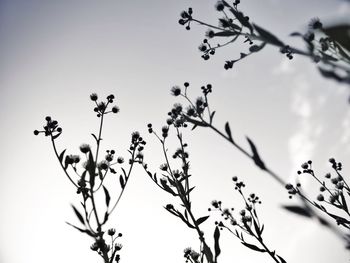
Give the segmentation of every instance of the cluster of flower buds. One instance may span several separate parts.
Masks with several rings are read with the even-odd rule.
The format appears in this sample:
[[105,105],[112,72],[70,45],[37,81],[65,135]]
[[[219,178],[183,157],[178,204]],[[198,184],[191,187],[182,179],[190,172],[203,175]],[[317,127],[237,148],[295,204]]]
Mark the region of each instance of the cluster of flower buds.
[[[131,144],[129,148],[130,151],[134,151],[137,150],[136,156],[135,156],[134,160],[130,159],[129,161],[129,165],[130,164],[135,161],[141,164],[142,162],[143,164],[143,159],[144,157],[142,152],[144,149],[145,144],[146,146],[146,141],[140,136],[139,132],[134,132],[132,133]],[[118,158],[119,161],[117,162],[122,163],[123,161],[123,159]]]
[[34,135],[39,135],[40,133],[44,133],[46,137],[47,136],[51,136],[53,138],[51,139],[56,139],[62,132],[62,128],[58,126],[58,122],[55,120],[54,120],[49,116],[48,115],[45,119],[46,121],[46,125],[43,126],[43,130],[34,130]]
[[105,114],[110,113],[118,113],[120,110],[118,106],[113,106],[110,111],[106,110],[108,109],[108,105],[114,102],[115,96],[112,94],[107,96],[106,98],[106,102],[103,101],[99,102],[98,101],[98,96],[95,92],[90,95],[90,99],[95,102],[96,106],[93,111],[97,113],[97,117],[100,117]]
[[192,17],[193,11],[191,7],[186,11],[182,11],[180,15],[181,17],[178,22],[180,23],[178,24],[185,26],[186,30],[190,30],[190,22],[192,21]]

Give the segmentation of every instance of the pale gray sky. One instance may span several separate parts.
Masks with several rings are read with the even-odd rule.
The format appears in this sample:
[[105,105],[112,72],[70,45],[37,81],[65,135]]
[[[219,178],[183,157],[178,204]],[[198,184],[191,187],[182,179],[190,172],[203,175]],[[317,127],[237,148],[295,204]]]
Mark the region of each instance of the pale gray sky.
[[[191,83],[190,93],[195,98],[200,94],[200,85],[212,83],[211,107],[216,109],[216,125],[221,128],[229,120],[235,139],[245,146],[245,134],[253,139],[267,164],[287,180],[292,178],[301,163],[309,159],[314,161],[316,169],[322,174],[329,171],[327,160],[331,155],[343,162],[345,172],[349,169],[350,109],[347,99],[349,95],[348,88],[322,78],[309,60],[297,57],[291,61],[270,47],[236,65],[231,71],[225,71],[223,67],[225,59],[236,58],[245,46],[230,47],[220,50],[208,63],[202,60],[197,48],[203,38],[205,28],[193,25],[189,33],[177,23],[181,10],[193,7],[195,16],[216,23],[215,1],[162,1],[158,0],[142,1],[70,1],[0,0],[0,84],[2,96],[0,121],[2,125],[0,154],[2,166],[0,190],[0,263],[51,262],[98,262],[99,258],[88,248],[93,241],[66,225],[65,221],[76,222],[69,203],[78,203],[79,199],[61,171],[48,140],[42,137],[34,137],[32,131],[40,127],[47,114],[59,120],[65,130],[57,145],[62,149],[68,147],[69,151],[76,152],[82,142],[92,143],[90,133],[96,131],[98,123],[89,100],[89,93],[96,92],[104,97],[111,93],[115,94],[121,110],[120,114],[108,118],[105,128],[104,147],[113,148],[126,157],[130,132],[139,130],[148,142],[145,154],[153,169],[162,163],[160,145],[147,133],[146,124],[150,122],[160,128],[176,98],[170,96],[170,86],[187,81]],[[190,146],[193,180],[196,186],[193,202],[197,215],[205,215],[211,199],[220,199],[230,206],[241,204],[232,190],[230,179],[235,174],[247,181],[247,191],[259,194],[263,200],[260,210],[261,219],[265,222],[265,239],[289,262],[344,262],[349,259],[342,243],[331,233],[313,222],[292,216],[281,209],[280,205],[290,203],[284,190],[248,160],[211,132],[199,129],[185,134]],[[153,184],[140,168],[133,174],[125,195],[110,224],[123,234],[122,262],[183,262],[183,248],[190,246],[198,247],[197,236],[187,230],[184,224],[163,209],[163,205],[174,201]],[[242,0],[241,8],[257,23],[275,32],[284,40],[290,40],[288,33],[298,30],[302,31],[311,17],[318,17],[327,22],[345,19],[350,13],[349,3],[335,0],[279,1]],[[221,262],[272,262],[267,256],[250,251],[228,234],[223,234]],[[206,226],[208,237],[214,228],[212,219]]]

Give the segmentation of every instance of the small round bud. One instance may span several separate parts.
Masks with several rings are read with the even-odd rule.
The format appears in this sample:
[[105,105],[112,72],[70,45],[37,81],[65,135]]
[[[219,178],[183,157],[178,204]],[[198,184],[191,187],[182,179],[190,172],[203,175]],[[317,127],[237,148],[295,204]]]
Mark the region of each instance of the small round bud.
[[97,101],[98,97],[96,93],[93,93],[90,95],[90,99],[93,101]]
[[119,107],[115,106],[112,108],[112,112],[114,113],[118,113],[120,111]]

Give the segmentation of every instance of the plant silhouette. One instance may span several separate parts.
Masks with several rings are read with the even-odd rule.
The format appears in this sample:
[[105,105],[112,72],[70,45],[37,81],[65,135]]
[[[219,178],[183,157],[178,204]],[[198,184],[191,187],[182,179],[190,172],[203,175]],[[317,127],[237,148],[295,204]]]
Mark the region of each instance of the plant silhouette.
[[248,47],[248,52],[241,52],[238,58],[227,60],[224,65],[225,70],[233,68],[234,64],[247,57],[262,50],[266,45],[277,47],[282,54],[285,54],[288,59],[292,59],[294,55],[299,55],[309,57],[312,61],[316,63],[319,71],[325,78],[329,78],[341,83],[350,84],[350,39],[347,33],[350,28],[350,24],[342,24],[329,27],[323,26],[319,19],[315,18],[310,21],[308,31],[304,33],[296,32],[291,33],[290,36],[302,38],[306,45],[306,49],[302,50],[291,46],[285,43],[274,34],[255,23],[239,9],[240,0],[235,0],[231,5],[227,1],[221,0],[215,4],[216,11],[222,16],[218,20],[218,26],[195,18],[193,9],[189,8],[181,13],[179,24],[185,26],[186,30],[190,30],[193,23],[195,23],[208,28],[206,33],[206,37],[199,46],[199,50],[202,54],[201,56],[204,60],[208,60],[220,49],[232,45],[243,38]]
[[[77,226],[67,222],[71,226],[81,232],[93,238],[95,242],[90,246],[91,250],[96,251],[103,259],[105,263],[119,262],[120,258],[119,252],[123,246],[119,243],[116,243],[117,239],[123,236],[121,232],[117,234],[114,228],[108,229],[107,234],[104,228],[108,221],[110,216],[117,206],[123,194],[133,169],[135,163],[142,163],[142,153],[145,142],[137,131],[132,133],[130,146],[128,150],[130,157],[127,167],[123,164],[125,159],[121,157],[114,158],[116,154],[115,150],[107,150],[105,156],[101,159],[100,147],[102,139],[102,131],[106,115],[111,113],[115,114],[119,112],[119,108],[116,106],[109,107],[114,101],[114,95],[107,96],[106,101],[98,101],[98,95],[94,93],[89,96],[95,105],[94,110],[100,121],[98,134],[91,133],[96,145],[95,153],[93,153],[93,148],[87,144],[82,144],[79,148],[85,159],[81,167],[77,166],[82,158],[78,155],[73,154],[67,155],[64,149],[60,154],[57,149],[56,141],[62,133],[62,129],[59,125],[57,121],[48,116],[45,119],[46,122],[42,130],[34,130],[35,135],[43,134],[50,139],[56,156],[64,173],[74,187],[81,198],[80,209],[72,205],[73,210],[81,226]],[[111,196],[111,188],[105,184],[105,178],[111,174],[114,176],[119,176],[120,189],[117,197],[112,199],[114,192]],[[102,188],[105,199],[105,207],[98,207],[96,201],[96,195],[101,193]],[[78,210],[83,209],[83,214]],[[107,235],[110,236],[107,241]]]
[[[246,137],[249,151],[247,150],[234,139],[231,130],[229,122],[226,122],[224,126],[224,131],[219,130],[213,123],[214,117],[216,113],[210,106],[209,101],[209,95],[212,91],[212,85],[208,84],[201,87],[202,92],[202,96],[197,98],[196,100],[191,100],[188,94],[189,83],[185,82],[182,89],[180,86],[173,86],[171,90],[172,95],[182,98],[188,105],[184,109],[181,106],[181,112],[178,113],[185,122],[192,125],[192,130],[198,127],[201,128],[209,128],[235,148],[245,156],[253,161],[253,164],[268,174],[279,184],[283,187],[288,186],[289,190],[293,191],[284,179],[267,166],[260,155],[257,147],[250,137]],[[334,226],[325,218],[316,213],[314,204],[307,199],[304,198],[302,194],[299,194],[300,205],[294,206],[285,205],[283,208],[293,213],[309,218],[314,218],[321,224],[331,229],[334,233],[345,241],[347,247],[349,247],[350,241],[347,234],[344,233]]]
[[[329,161],[333,170],[322,179],[313,169],[312,160],[301,165],[302,170],[297,172],[299,176],[311,176],[315,181],[320,192],[315,200],[303,190],[299,181],[294,184],[286,182],[282,176],[276,173],[261,155],[258,147],[252,138],[247,136],[242,144],[232,133],[230,122],[226,122],[221,129],[214,125],[215,111],[209,101],[209,96],[213,89],[212,84],[202,85],[201,96],[194,100],[188,95],[189,82],[184,82],[183,87],[177,86],[172,87],[171,94],[186,102],[186,107],[177,102],[168,113],[168,118],[160,133],[155,131],[152,124],[147,125],[148,132],[160,143],[163,160],[157,171],[152,171],[149,167],[150,161],[143,154],[146,142],[139,132],[132,132],[128,151],[130,155],[127,162],[112,148],[102,155],[101,148],[103,129],[106,116],[119,113],[119,107],[114,105],[115,95],[108,95],[105,100],[100,100],[96,93],[89,96],[94,106],[93,110],[99,120],[98,133],[91,133],[94,147],[84,143],[79,148],[82,156],[75,154],[67,154],[66,149],[58,151],[56,141],[62,136],[62,129],[57,121],[47,115],[43,129],[33,131],[35,135],[44,135],[50,139],[54,153],[65,175],[80,198],[79,206],[71,205],[79,224],[66,223],[94,240],[90,248],[98,254],[104,263],[121,262],[121,257],[119,253],[123,246],[119,241],[123,234],[113,228],[107,228],[111,215],[118,205],[129,181],[131,175],[136,164],[141,165],[144,171],[157,187],[174,197],[175,201],[164,205],[165,210],[180,220],[188,229],[196,234],[199,240],[198,248],[184,248],[184,257],[187,263],[218,263],[222,252],[221,232],[228,231],[246,248],[270,257],[273,262],[280,263],[287,262],[282,255],[277,254],[263,235],[268,227],[258,215],[257,206],[261,201],[257,194],[253,193],[247,195],[244,191],[245,183],[232,176],[234,189],[243,202],[243,207],[236,216],[233,208],[225,208],[221,201],[213,200],[207,214],[195,215],[191,194],[195,188],[190,179],[194,176],[191,171],[187,142],[184,135],[184,129],[207,128],[226,141],[243,155],[252,161],[252,164],[267,174],[282,187],[286,188],[291,199],[294,195],[298,201],[298,205],[284,205],[282,208],[296,215],[315,220],[323,226],[328,228],[345,242],[346,249],[350,249],[350,214],[348,205],[350,193],[349,185],[342,175],[342,164],[331,157]],[[350,47],[343,35],[344,31],[349,29],[349,25],[341,25],[337,27],[324,27],[319,19],[311,20],[307,33],[294,32],[291,36],[298,37],[307,44],[304,51],[284,43],[279,37],[256,24],[238,8],[240,1],[236,0],[231,4],[225,1],[218,1],[215,8],[221,15],[218,26],[194,18],[192,7],[182,12],[179,22],[189,31],[193,23],[208,27],[206,37],[199,47],[203,59],[207,60],[222,48],[232,45],[239,39],[243,38],[248,47],[248,52],[243,52],[235,59],[230,59],[225,62],[224,69],[231,69],[236,63],[261,50],[268,45],[276,47],[290,60],[296,55],[308,57],[317,64],[317,68],[323,76],[350,85]],[[108,185],[105,180],[107,176],[114,176],[119,184],[118,190]],[[169,149],[168,140],[171,135],[175,137],[178,149]],[[212,234],[204,233],[203,225],[214,221]],[[103,207],[96,202],[97,195],[105,197]],[[218,212],[220,220],[211,220]],[[212,42],[218,39],[225,39],[216,44]]]

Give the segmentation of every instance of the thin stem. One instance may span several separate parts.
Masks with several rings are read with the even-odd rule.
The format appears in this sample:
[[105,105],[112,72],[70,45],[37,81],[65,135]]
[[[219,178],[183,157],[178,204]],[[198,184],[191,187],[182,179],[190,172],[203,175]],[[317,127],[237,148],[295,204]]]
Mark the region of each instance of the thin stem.
[[[71,178],[65,168],[61,162],[60,163],[60,164],[64,172],[73,185],[77,188],[78,188],[78,186]],[[51,133],[51,140],[55,154],[58,160],[59,160],[59,155],[56,148],[55,142]]]
[[[126,187],[128,181],[130,177],[131,173],[134,163],[134,161],[132,161],[130,165],[129,170],[127,174],[125,184],[120,193],[118,197],[116,202],[110,211],[109,214],[111,214],[114,210],[118,204],[123,194]],[[134,160],[134,158],[136,147],[135,147],[132,153],[131,161],[132,160]]]

